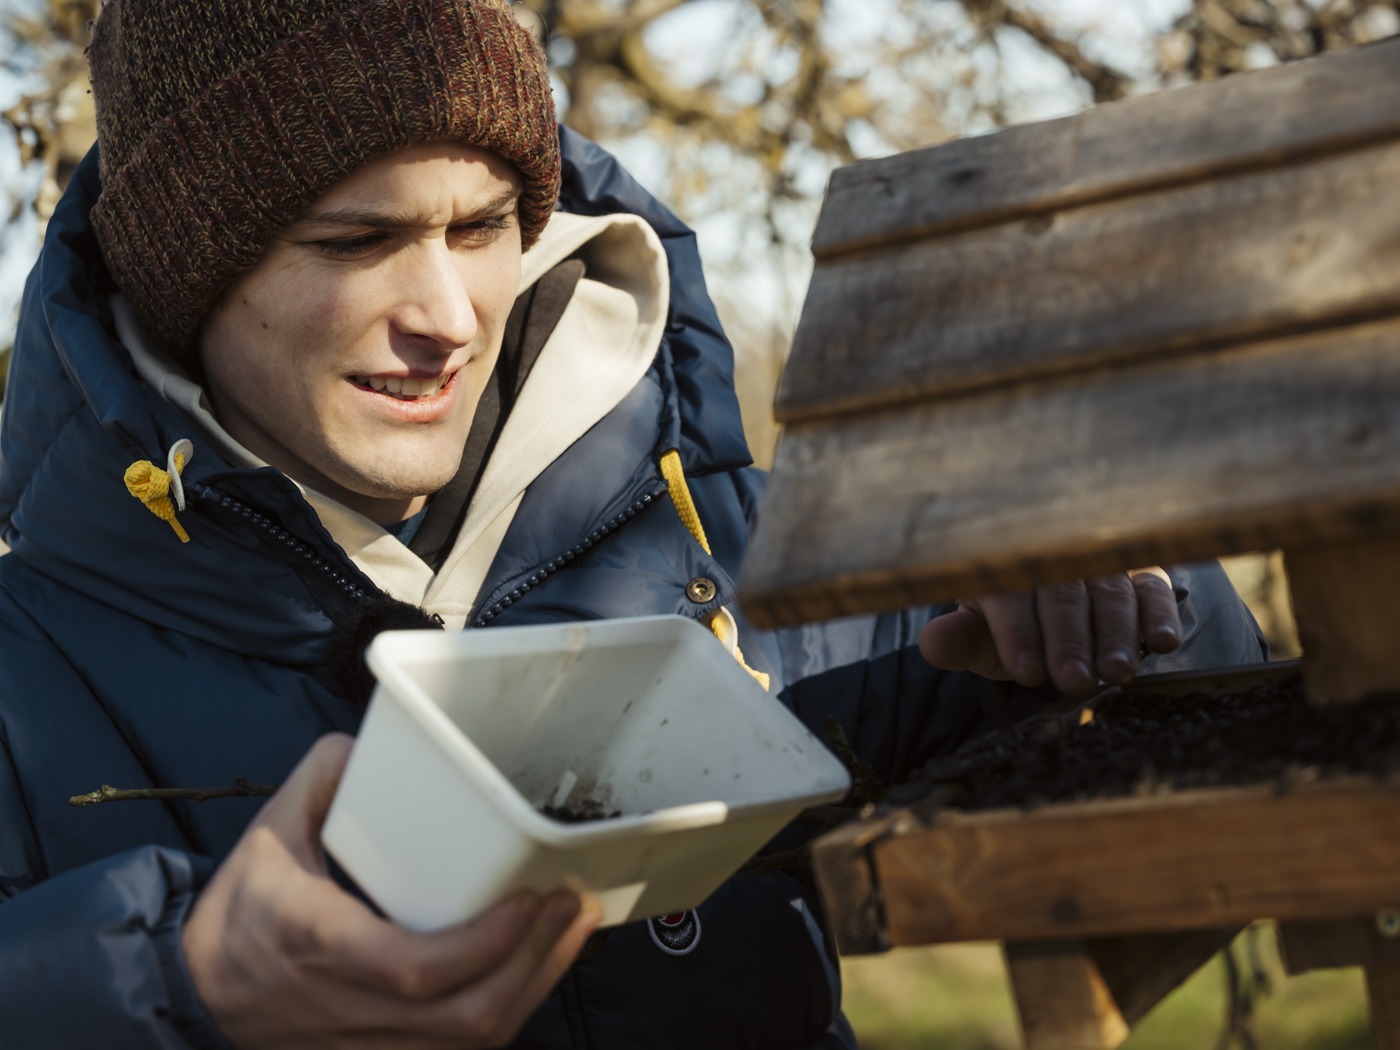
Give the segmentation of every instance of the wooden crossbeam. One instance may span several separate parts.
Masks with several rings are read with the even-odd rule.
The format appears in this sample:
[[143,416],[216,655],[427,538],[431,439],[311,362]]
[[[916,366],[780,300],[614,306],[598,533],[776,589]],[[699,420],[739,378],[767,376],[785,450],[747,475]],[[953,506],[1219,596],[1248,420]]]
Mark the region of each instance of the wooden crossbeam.
[[[1280,957],[1286,973],[1295,975],[1322,969],[1362,967],[1378,964],[1400,966],[1400,912],[1387,910],[1380,913],[1348,918],[1285,922],[1277,924],[1276,933]],[[1386,926],[1386,934],[1379,928]]]
[[[1155,796],[1046,806],[1029,813],[1014,811],[943,815],[927,827],[911,813],[894,814],[881,823],[881,836],[847,857],[870,868],[864,877],[877,899],[886,943],[893,946],[966,941],[1077,938],[1243,925],[1260,918],[1301,919],[1371,913],[1400,904],[1400,839],[1392,833],[1400,818],[1400,787],[1370,780],[1336,779],[1298,786],[1281,796],[1270,786],[1182,791]],[[856,825],[829,833],[814,846],[819,884],[827,884],[822,853],[842,854],[848,836],[868,836],[872,829]]]

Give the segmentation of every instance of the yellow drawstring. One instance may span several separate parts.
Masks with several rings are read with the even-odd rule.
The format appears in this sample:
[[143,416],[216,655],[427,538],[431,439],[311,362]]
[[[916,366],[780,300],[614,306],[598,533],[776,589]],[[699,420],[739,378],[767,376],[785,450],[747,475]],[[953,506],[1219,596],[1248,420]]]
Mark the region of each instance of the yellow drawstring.
[[[671,499],[683,524],[706,554],[713,556],[685,477],[678,450],[672,449],[663,454],[660,460],[661,473],[666,481]],[[766,692],[770,689],[771,680],[769,675],[751,668],[746,662],[737,644],[737,630],[732,616],[722,606],[710,617],[709,626],[715,635],[729,650],[741,667],[760,684]]]
[[[194,447],[188,440],[180,440],[171,448],[167,462],[167,469],[162,469],[148,460],[136,461],[129,466],[124,475],[124,481],[130,494],[141,501],[153,514],[170,524],[182,543],[188,543],[190,538],[176,517],[176,509],[184,510],[184,496],[180,476]],[[173,490],[174,500],[170,497]]]
[[672,501],[683,523],[707,555],[713,555],[711,551],[686,481],[678,450],[672,449],[663,454],[660,461],[661,471],[667,483]]

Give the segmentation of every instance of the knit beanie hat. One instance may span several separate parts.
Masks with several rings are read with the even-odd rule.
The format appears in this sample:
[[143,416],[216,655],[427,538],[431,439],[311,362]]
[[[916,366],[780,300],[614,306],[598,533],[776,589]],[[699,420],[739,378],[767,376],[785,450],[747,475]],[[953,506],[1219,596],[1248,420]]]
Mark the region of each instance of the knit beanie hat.
[[258,263],[274,236],[331,186],[377,156],[416,142],[451,140],[497,153],[516,167],[524,183],[519,216],[526,249],[537,239],[558,199],[560,172],[557,131],[544,54],[510,13],[508,0],[105,0],[87,53],[96,108],[102,190],[90,215],[106,262],[116,282],[152,334],[172,355],[188,354],[202,318],[228,284]]

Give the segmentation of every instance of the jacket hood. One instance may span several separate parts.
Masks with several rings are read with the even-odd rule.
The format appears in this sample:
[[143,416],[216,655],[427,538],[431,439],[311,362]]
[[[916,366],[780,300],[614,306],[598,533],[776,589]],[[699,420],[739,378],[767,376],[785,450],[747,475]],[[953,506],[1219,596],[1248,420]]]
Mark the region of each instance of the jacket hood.
[[[0,532],[15,556],[58,584],[78,590],[157,625],[246,654],[289,664],[316,665],[324,660],[332,624],[306,581],[309,574],[349,595],[377,592],[374,580],[349,558],[301,490],[280,472],[232,457],[140,374],[130,351],[115,336],[106,277],[87,215],[100,188],[93,154],[82,163],[50,223],[43,251],[26,285],[0,430]],[[181,476],[191,511],[178,515],[192,537],[188,544],[128,491],[123,475],[140,460],[164,467],[172,446],[190,440],[195,449]],[[661,430],[682,430],[683,403],[727,382],[728,347],[719,336],[717,361],[692,353],[692,362],[668,363],[664,371],[686,373],[667,398]],[[722,469],[747,458],[742,443],[708,446],[675,434],[692,471]],[[662,233],[674,289],[677,243],[689,247],[683,226]],[[580,139],[590,175],[595,181],[612,159]],[[719,403],[715,429],[703,425],[695,432],[731,432],[738,413]],[[699,291],[701,305],[712,314],[695,264],[680,276]],[[669,318],[652,317],[651,328],[669,335],[678,323],[673,300]],[[663,279],[658,302],[667,301]],[[634,354],[626,368],[638,371]],[[415,604],[425,596],[403,595]]]
[[[131,464],[145,460],[165,467],[169,451],[179,440],[193,440],[196,450],[182,474],[187,498],[222,487],[230,504],[255,495],[261,515],[295,531],[327,563],[344,562],[294,486],[275,470],[237,470],[213,449],[192,422],[137,376],[129,353],[109,332],[99,252],[86,216],[99,189],[94,155],[81,164],[50,223],[44,247],[26,285],[0,426],[0,526],[13,554],[54,582],[78,590],[160,626],[244,651],[300,663],[319,660],[330,623],[285,563],[267,556],[268,535],[246,525],[241,506],[199,516],[198,534],[188,544],[128,492],[124,478]],[[247,570],[228,573],[231,562]]]

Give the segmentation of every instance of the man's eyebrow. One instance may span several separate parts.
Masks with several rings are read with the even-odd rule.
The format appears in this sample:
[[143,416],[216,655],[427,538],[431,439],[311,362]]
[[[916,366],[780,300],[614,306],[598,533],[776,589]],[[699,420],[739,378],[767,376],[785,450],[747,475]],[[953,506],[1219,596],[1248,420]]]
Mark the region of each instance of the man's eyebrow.
[[[436,221],[434,217],[409,212],[348,204],[307,212],[292,222],[292,226],[310,232],[320,229],[336,229],[348,227],[365,227],[379,229],[403,229],[431,225]],[[503,210],[517,205],[521,193],[512,187],[476,204],[464,214],[454,215],[453,223],[465,222],[498,214]]]

